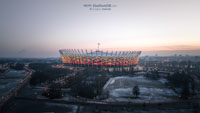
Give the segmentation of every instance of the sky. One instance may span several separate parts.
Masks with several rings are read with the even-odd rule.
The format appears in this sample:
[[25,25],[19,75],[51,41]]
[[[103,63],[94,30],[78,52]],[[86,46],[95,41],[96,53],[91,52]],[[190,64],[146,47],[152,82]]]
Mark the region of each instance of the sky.
[[[100,43],[100,50],[131,50],[142,51],[142,55],[170,55],[177,54],[200,55],[200,0],[0,0],[0,57],[60,57],[58,49],[97,49],[97,44]],[[89,10],[89,8],[84,6],[86,4],[111,4],[115,6],[110,9],[112,10]]]

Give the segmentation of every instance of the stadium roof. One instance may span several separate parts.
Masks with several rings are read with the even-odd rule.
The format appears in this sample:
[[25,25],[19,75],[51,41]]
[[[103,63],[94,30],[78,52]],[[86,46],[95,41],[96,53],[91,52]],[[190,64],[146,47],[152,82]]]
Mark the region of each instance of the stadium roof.
[[112,51],[110,52],[106,51],[102,51],[94,50],[96,51],[88,50],[90,51],[86,50],[84,50],[80,49],[82,50],[76,49],[62,49],[64,50],[60,50],[58,51],[62,54],[60,55],[73,56],[108,56],[113,57],[111,56],[116,57],[136,57],[140,55],[141,51]]

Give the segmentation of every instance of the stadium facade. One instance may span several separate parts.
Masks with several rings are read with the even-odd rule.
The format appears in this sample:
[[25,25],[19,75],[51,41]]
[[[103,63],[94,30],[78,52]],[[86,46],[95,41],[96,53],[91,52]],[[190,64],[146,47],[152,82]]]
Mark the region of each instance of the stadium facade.
[[88,50],[70,49],[61,49],[63,50],[59,50],[60,54],[61,54],[62,62],[65,64],[77,65],[82,66],[107,66],[111,67],[124,66],[128,66],[126,67],[132,66],[137,64],[139,60],[139,56],[141,53],[141,51],[115,51],[107,52],[109,51],[104,51],[94,50],[96,51]]

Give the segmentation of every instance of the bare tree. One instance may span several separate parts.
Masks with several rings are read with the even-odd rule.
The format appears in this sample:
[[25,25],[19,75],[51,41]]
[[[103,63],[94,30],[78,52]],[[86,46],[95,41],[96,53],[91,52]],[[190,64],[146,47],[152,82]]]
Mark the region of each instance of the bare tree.
[[140,93],[138,85],[134,86],[134,87],[132,91],[136,98],[137,98]]

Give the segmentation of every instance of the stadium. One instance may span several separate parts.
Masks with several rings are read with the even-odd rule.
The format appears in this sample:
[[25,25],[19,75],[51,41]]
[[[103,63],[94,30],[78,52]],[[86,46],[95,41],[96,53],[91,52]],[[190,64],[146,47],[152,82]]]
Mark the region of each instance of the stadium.
[[141,51],[113,51],[107,52],[109,51],[104,51],[94,50],[96,51],[88,50],[70,49],[63,49],[59,51],[61,55],[62,61],[64,64],[74,65],[83,66],[101,66],[118,67],[123,66],[127,67],[136,65],[137,64],[139,60],[139,56],[141,53]]

